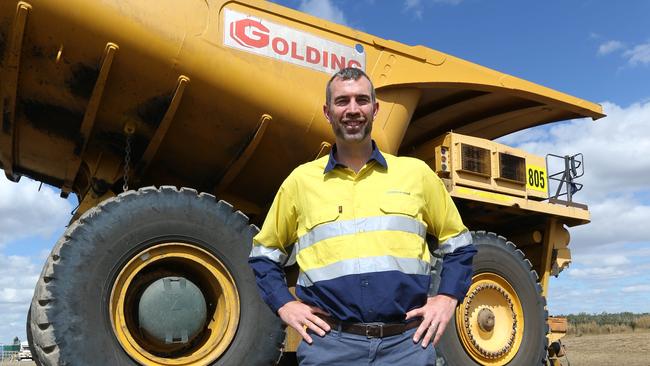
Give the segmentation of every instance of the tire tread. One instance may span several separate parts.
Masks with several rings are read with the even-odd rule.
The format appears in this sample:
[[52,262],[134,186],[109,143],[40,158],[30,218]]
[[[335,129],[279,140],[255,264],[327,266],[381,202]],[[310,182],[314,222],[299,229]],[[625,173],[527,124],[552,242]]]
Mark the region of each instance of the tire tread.
[[[117,207],[148,196],[174,195],[174,199],[187,201],[194,200],[196,204],[207,205],[229,226],[241,233],[253,235],[260,230],[255,226],[248,224],[248,217],[242,212],[234,209],[232,205],[222,200],[217,200],[214,195],[185,187],[179,189],[174,186],[149,186],[134,190],[130,190],[103,201],[94,207],[89,209],[78,219],[69,225],[62,236],[56,243],[47,259],[36,285],[30,309],[30,316],[32,320],[27,324],[28,332],[32,338],[31,346],[39,365],[75,364],[71,361],[60,359],[60,347],[64,346],[65,340],[57,341],[56,332],[58,317],[50,311],[53,303],[57,301],[52,290],[57,288],[57,266],[65,266],[66,255],[74,255],[76,243],[81,242],[90,234],[86,232],[86,227],[94,222],[97,217],[109,214]],[[284,331],[278,327],[278,333],[268,336],[276,340],[275,344],[269,345],[267,339],[267,346],[275,349],[277,354],[281,351]],[[274,356],[274,360],[264,361],[263,351],[254,352],[253,357],[258,357],[257,363],[263,364],[272,362],[279,356]]]
[[[534,269],[531,262],[525,255],[523,251],[516,246],[516,244],[508,240],[503,236],[496,233],[482,230],[477,230],[471,232],[475,242],[479,245],[488,245],[497,246],[505,250],[513,256],[527,273],[530,280],[533,284],[541,307],[543,310],[539,316],[543,316],[544,321],[542,326],[544,330],[544,334],[548,334],[549,327],[546,321],[548,313],[546,306],[546,298],[542,295],[543,291],[539,281],[539,277],[537,273]],[[547,356],[548,338],[544,336],[542,342],[543,350],[535,364],[544,365],[547,361]],[[450,363],[442,357],[438,357],[437,366],[450,365]]]

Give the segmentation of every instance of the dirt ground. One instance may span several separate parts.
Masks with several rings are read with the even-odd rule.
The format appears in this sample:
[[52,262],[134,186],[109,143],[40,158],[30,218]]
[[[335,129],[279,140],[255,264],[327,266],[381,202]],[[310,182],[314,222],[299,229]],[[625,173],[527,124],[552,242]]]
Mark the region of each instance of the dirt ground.
[[[650,330],[618,334],[588,335],[583,335],[579,337],[573,336],[565,336],[562,341],[567,350],[567,356],[571,366],[608,366],[613,365],[636,366],[650,366]],[[570,365],[565,360],[562,361],[562,365]]]
[[[573,336],[567,336],[563,338],[563,342],[567,350],[567,358],[562,360],[562,365],[567,366],[609,366],[613,365],[636,366],[650,366],[650,331],[639,331],[631,333],[594,335],[584,335],[579,337]],[[0,366],[35,366],[35,363],[27,361],[19,362],[4,362],[0,361]]]

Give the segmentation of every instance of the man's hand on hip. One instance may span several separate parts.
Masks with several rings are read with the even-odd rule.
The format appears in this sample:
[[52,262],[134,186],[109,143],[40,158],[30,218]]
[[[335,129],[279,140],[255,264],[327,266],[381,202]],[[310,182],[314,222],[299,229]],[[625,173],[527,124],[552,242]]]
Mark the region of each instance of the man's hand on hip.
[[425,349],[433,339],[434,346],[438,343],[450,320],[454,313],[458,300],[448,295],[441,294],[433,297],[428,297],[427,302],[423,307],[414,309],[406,313],[406,320],[413,318],[419,317],[423,318],[422,322],[414,334],[413,341],[416,343],[422,339],[421,346]]
[[329,315],[324,311],[316,307],[310,306],[299,301],[290,301],[278,309],[278,314],[283,321],[297,331],[307,343],[312,344],[312,339],[306,331],[305,326],[320,336],[324,336],[326,332],[330,331],[330,326],[322,319],[315,314],[319,313],[325,315]]

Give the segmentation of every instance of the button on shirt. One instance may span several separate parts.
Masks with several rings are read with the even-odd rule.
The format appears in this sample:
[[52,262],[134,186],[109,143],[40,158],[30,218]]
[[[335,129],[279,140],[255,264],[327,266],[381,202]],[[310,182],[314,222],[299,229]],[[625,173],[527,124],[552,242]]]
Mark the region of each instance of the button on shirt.
[[437,293],[452,295],[461,302],[470,284],[472,258],[476,251],[471,243],[471,237],[443,183],[431,169],[420,160],[381,153],[373,143],[373,152],[367,164],[357,173],[335,160],[333,149],[330,155],[302,165],[295,169],[282,184],[267,215],[261,231],[255,236],[249,262],[254,271],[263,300],[275,311],[294,298],[288,290],[282,267],[291,263],[294,255],[300,269],[295,295],[302,301],[321,308],[340,320],[356,322],[386,322],[403,321],[406,312],[424,305],[430,293],[431,275],[431,258],[426,241],[426,233],[435,236],[444,255],[440,286]]

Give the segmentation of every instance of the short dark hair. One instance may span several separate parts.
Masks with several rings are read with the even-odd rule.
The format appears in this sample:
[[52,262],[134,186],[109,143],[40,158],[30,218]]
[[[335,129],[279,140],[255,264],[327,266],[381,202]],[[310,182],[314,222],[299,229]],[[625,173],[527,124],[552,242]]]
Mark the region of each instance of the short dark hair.
[[357,80],[364,76],[369,82],[371,89],[371,100],[374,104],[376,100],[376,95],[373,83],[365,72],[359,68],[353,67],[348,67],[340,70],[333,74],[333,75],[329,80],[326,87],[326,105],[329,106],[331,102],[331,91],[330,86],[334,79],[339,78],[343,80]]

